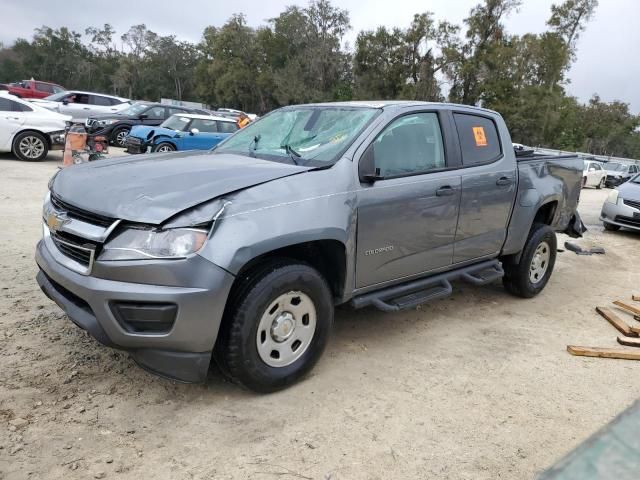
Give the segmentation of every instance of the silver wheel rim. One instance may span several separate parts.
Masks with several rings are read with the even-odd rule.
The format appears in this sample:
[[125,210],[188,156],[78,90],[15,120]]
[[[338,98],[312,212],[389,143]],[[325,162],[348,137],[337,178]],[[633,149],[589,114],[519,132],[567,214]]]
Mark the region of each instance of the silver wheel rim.
[[120,146],[124,146],[125,140],[125,139],[128,135],[129,132],[125,130],[118,132],[118,134],[116,136],[116,143],[120,145]]
[[263,314],[258,325],[256,340],[257,349],[260,357],[266,364],[272,367],[284,367],[292,364],[303,355],[311,343],[315,332],[317,319],[315,305],[309,296],[299,291],[292,291],[281,295],[271,302]]
[[533,284],[537,284],[543,279],[545,274],[548,269],[551,253],[551,249],[548,243],[543,241],[537,247],[534,253],[531,263],[529,276],[530,280]]
[[18,147],[21,154],[26,157],[31,159],[35,159],[39,158],[43,155],[45,148],[43,141],[39,137],[33,136],[26,136],[20,140]]
[[159,148],[158,147],[158,152],[170,152],[174,150],[170,147],[166,145],[164,145]]

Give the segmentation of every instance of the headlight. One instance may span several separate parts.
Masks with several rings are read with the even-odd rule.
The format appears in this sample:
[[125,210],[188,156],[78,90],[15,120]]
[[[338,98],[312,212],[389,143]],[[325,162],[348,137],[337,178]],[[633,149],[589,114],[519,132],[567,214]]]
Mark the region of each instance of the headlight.
[[164,230],[136,229],[131,228],[123,231],[106,244],[99,258],[101,260],[131,260],[154,259],[170,259],[183,258],[200,250],[206,241],[208,231],[199,229],[181,228]]
[[609,194],[606,200],[608,203],[617,204],[619,196],[619,191],[614,189]]
[[98,123],[104,126],[110,125],[116,122],[116,120],[102,120]]

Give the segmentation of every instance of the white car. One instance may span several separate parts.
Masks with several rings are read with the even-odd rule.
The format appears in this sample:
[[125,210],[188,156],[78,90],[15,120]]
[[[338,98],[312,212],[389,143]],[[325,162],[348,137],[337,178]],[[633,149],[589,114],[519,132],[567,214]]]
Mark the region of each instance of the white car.
[[49,149],[62,149],[64,145],[66,122],[71,121],[71,116],[56,113],[14,96],[5,91],[0,91],[0,152],[13,152],[15,156],[22,160],[31,161],[40,161],[47,157]]
[[603,188],[605,186],[607,174],[600,162],[588,160],[584,160],[584,167],[582,185],[584,187],[590,186],[599,189]]
[[60,92],[41,99],[30,99],[31,102],[53,111],[64,114],[71,115],[74,122],[84,123],[91,116],[108,113],[115,113],[129,107],[131,103],[128,99],[114,96],[90,92],[73,90],[69,91]]

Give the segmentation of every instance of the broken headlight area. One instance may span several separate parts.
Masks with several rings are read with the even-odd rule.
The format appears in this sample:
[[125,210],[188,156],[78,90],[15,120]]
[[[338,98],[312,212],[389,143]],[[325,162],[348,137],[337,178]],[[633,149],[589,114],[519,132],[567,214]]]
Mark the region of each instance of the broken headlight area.
[[105,261],[131,260],[166,259],[177,259],[184,258],[199,251],[207,240],[208,230],[192,228],[179,228],[162,230],[138,228],[128,228],[121,231],[106,243],[98,260]]
[[606,200],[606,202],[613,204],[617,204],[619,196],[619,191],[617,190],[612,190],[609,194]]

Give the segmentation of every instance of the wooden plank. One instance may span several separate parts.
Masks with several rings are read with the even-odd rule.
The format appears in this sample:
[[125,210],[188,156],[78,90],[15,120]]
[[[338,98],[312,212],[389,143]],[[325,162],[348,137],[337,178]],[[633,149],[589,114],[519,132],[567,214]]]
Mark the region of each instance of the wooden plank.
[[567,345],[567,351],[573,355],[577,356],[581,356],[618,359],[640,360],[640,351],[618,348],[595,347]]
[[636,316],[640,316],[640,308],[628,304],[621,301],[615,300],[613,304],[626,311]]
[[636,301],[640,301],[640,295],[632,295],[632,300]]
[[596,307],[596,311],[608,321],[612,325],[620,332],[627,336],[637,337],[638,333],[631,329],[631,327],[623,320],[619,317],[611,310],[607,308],[603,307]]
[[617,339],[618,343],[628,346],[636,347],[640,348],[640,338],[636,338],[624,337],[618,336]]

